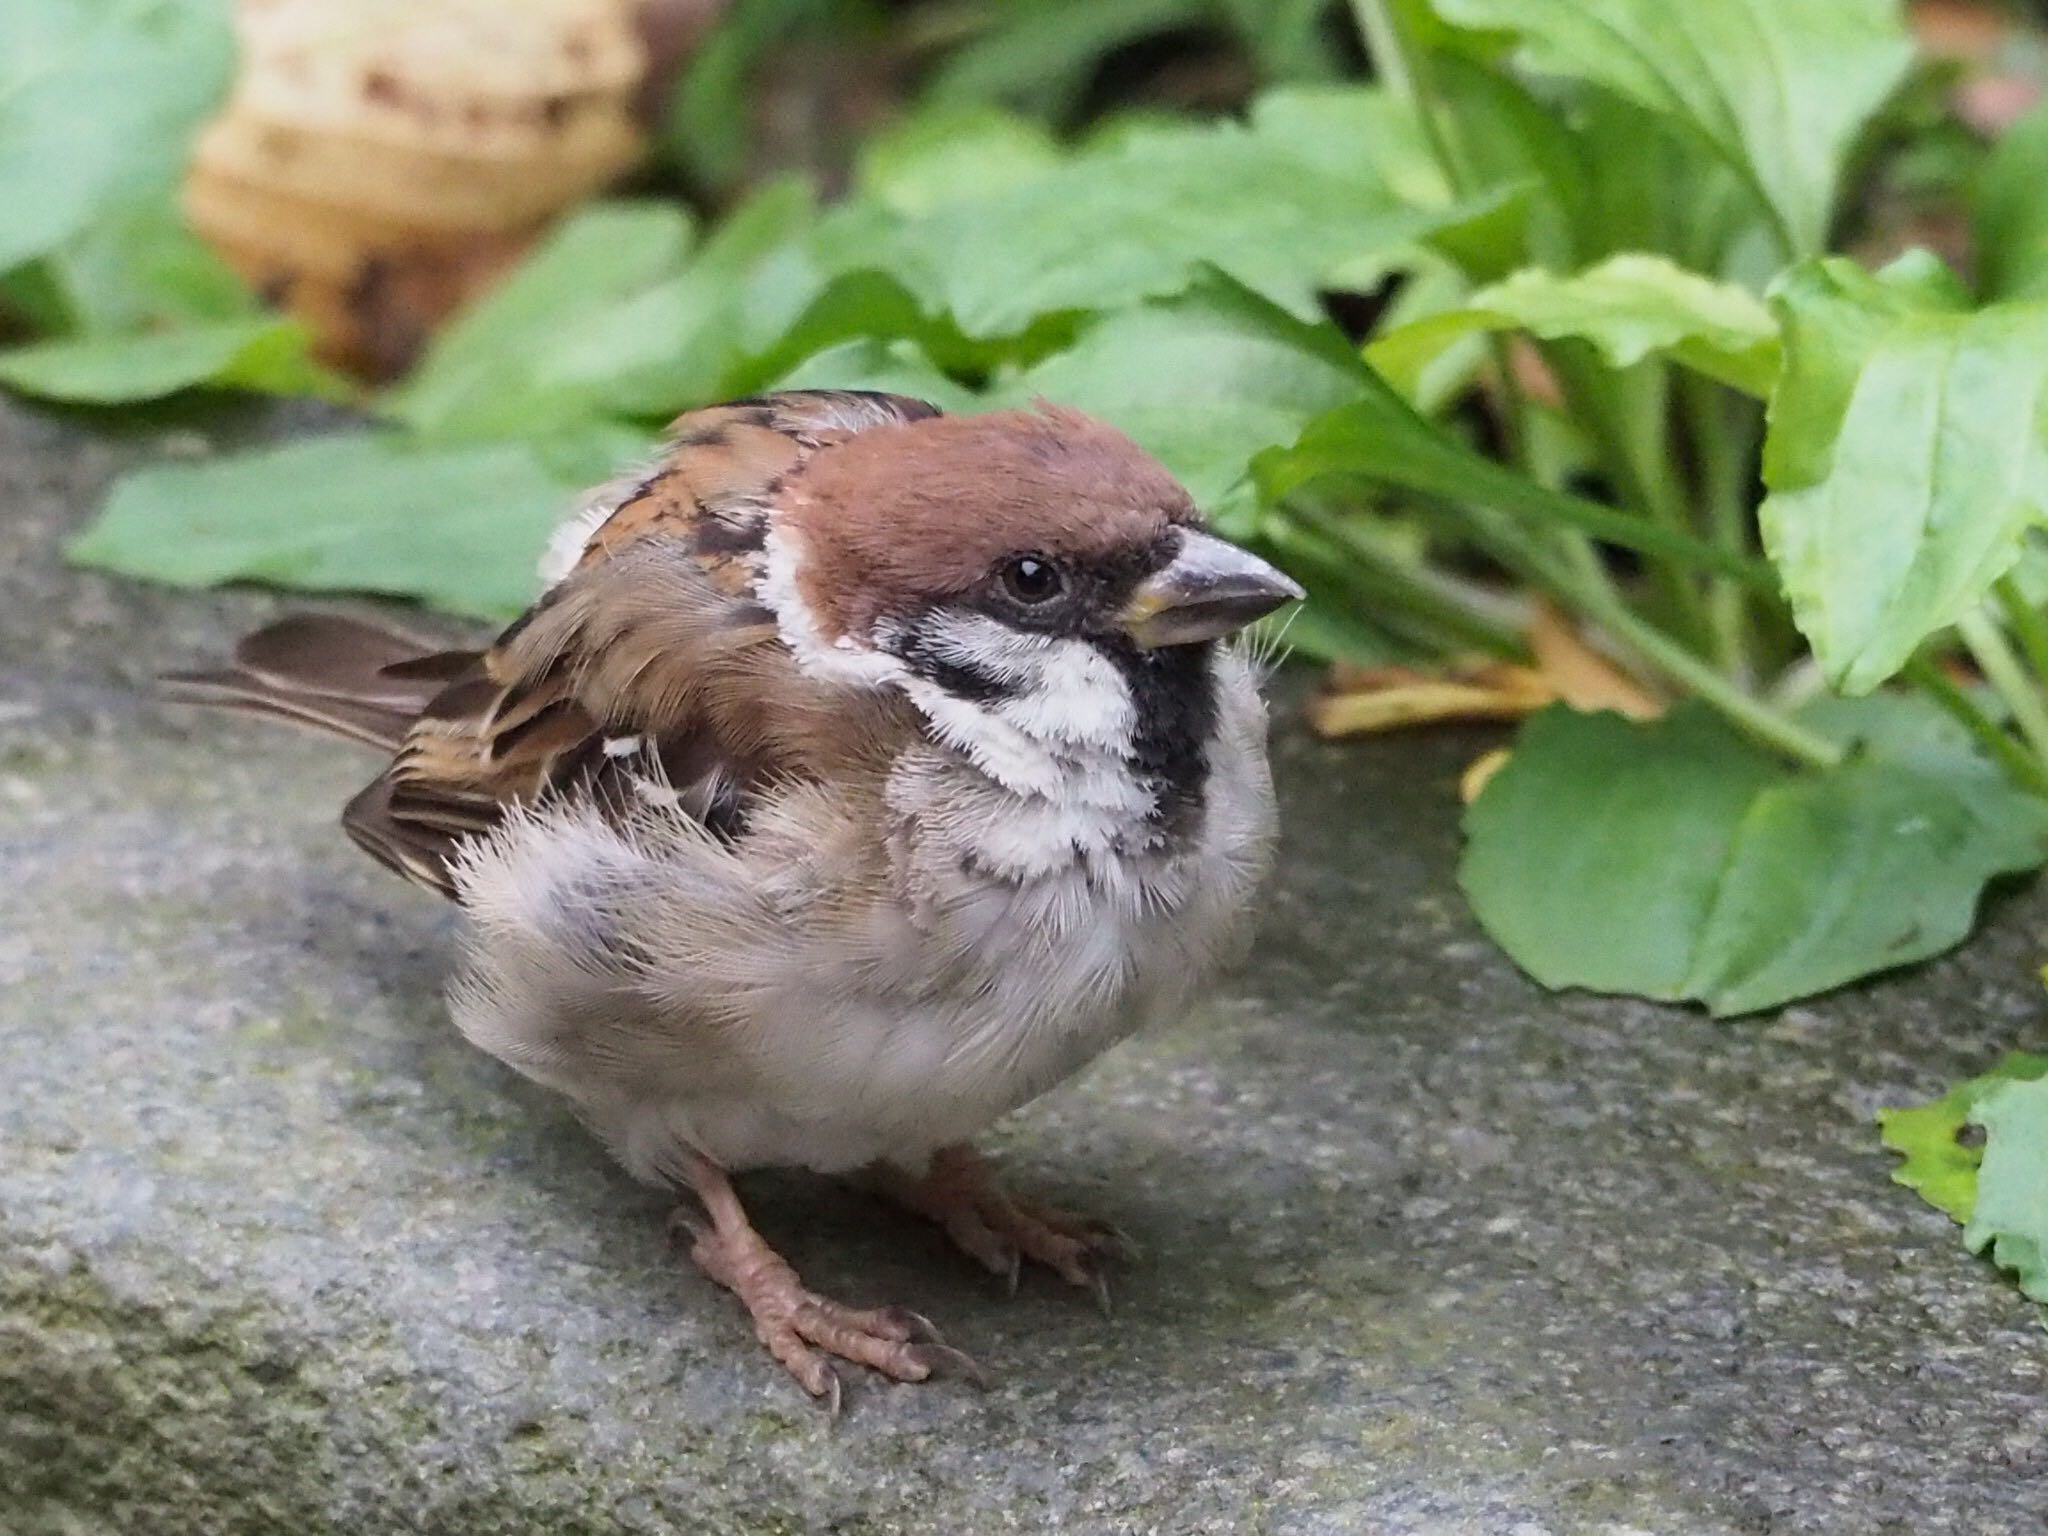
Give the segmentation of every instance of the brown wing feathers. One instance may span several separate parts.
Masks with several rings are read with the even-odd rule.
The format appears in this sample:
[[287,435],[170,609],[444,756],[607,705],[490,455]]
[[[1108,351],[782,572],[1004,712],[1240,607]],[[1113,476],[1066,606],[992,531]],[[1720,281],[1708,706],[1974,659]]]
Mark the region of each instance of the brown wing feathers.
[[369,624],[335,615],[293,615],[243,638],[229,665],[218,670],[168,674],[162,681],[166,697],[279,718],[388,750],[397,750],[418,714],[446,685],[446,679],[478,667],[480,652],[438,651],[427,644]]
[[576,571],[484,652],[439,650],[363,622],[325,614],[291,617],[245,638],[228,668],[166,678],[170,697],[287,719],[395,753],[390,766],[346,806],[342,822],[353,839],[391,869],[451,896],[450,865],[465,839],[491,831],[507,808],[578,780],[600,794],[630,763],[606,756],[608,738],[638,735],[681,806],[725,836],[740,823],[746,786],[768,773],[806,773],[813,750],[858,753],[885,722],[842,716],[799,676],[750,588],[771,509],[784,484],[819,450],[868,429],[936,415],[924,401],[847,391],[792,392],[695,412],[678,420],[662,462],[628,494],[590,541]]

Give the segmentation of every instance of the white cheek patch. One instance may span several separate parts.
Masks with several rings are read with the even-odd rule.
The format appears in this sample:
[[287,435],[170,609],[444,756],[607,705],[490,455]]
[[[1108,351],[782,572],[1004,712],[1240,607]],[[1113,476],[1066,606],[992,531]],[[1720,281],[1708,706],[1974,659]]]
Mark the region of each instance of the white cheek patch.
[[764,542],[764,569],[757,595],[776,617],[780,636],[805,674],[856,687],[877,687],[901,679],[906,671],[895,656],[859,645],[847,637],[827,640],[802,593],[798,575],[804,550],[798,533],[779,523],[770,527]]

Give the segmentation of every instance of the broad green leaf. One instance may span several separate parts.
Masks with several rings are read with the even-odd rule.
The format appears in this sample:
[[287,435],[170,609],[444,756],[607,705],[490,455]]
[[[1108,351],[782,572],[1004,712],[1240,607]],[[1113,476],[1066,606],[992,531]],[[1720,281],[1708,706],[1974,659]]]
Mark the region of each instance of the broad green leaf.
[[681,270],[691,231],[686,215],[674,207],[650,203],[600,203],[571,216],[521,267],[443,329],[413,375],[386,403],[391,413],[419,432],[446,439],[482,439],[547,431],[582,406],[587,380],[574,377],[567,387],[549,377],[563,351],[574,349],[581,329],[674,278]]
[[[1990,1072],[1958,1084],[1939,1099],[1917,1106],[1881,1109],[1877,1116],[1884,1145],[1905,1158],[1892,1174],[1894,1181],[1911,1189],[1959,1223],[1969,1223],[1976,1206],[1980,1165],[1985,1155],[1982,1139],[1973,1139],[1964,1130],[1975,1118],[1978,1105],[2014,1081],[2031,1081],[2048,1075],[2048,1055],[2011,1053]],[[2048,1156],[2048,1146],[2041,1147],[2041,1155]]]
[[801,361],[773,384],[777,388],[821,388],[870,390],[901,394],[926,401],[949,413],[968,414],[990,409],[990,402],[949,378],[910,342],[863,339],[846,342]]
[[1303,318],[1317,318],[1317,287],[1340,270],[1353,286],[1393,267],[1423,237],[1472,216],[1469,207],[1422,209],[1406,205],[1361,162],[1353,175],[1337,175],[1235,124],[1136,130],[998,195],[943,206],[901,230],[891,270],[975,337],[1012,334],[1049,312],[1109,308],[1181,290],[1206,262]]
[[1336,178],[1355,178],[1362,162],[1404,202],[1425,207],[1450,204],[1452,192],[1413,107],[1379,85],[1327,84],[1284,87],[1263,92],[1249,105],[1248,124],[1253,136]]
[[1094,414],[1116,425],[1171,468],[1220,527],[1240,538],[1250,533],[1257,500],[1247,469],[1255,453],[1296,440],[1307,421],[1353,397],[1367,376],[1354,351],[1333,326],[1306,324],[1228,279],[1214,274],[1180,297],[1110,314],[1091,325],[1072,348],[1055,354],[1002,387],[1002,397],[1020,403],[1040,395]]
[[1581,340],[1590,344],[1610,368],[1627,368],[1654,354],[1667,354],[1691,369],[1759,397],[1768,394],[1778,367],[1777,326],[1769,311],[1745,289],[1688,271],[1659,256],[1632,253],[1618,255],[1576,274],[1562,275],[1531,268],[1472,294],[1462,306],[1377,337],[1366,353],[1375,366],[1392,366],[1419,378],[1419,366],[1464,336],[1486,330],[1522,329],[1544,340]]
[[2037,1075],[2031,1080],[2010,1082],[1982,1098],[1974,1107],[1971,1120],[1984,1128],[1986,1138],[1977,1178],[1977,1200],[1964,1234],[1964,1242],[1973,1252],[1988,1253],[1995,1263],[2016,1273],[2023,1293],[2037,1302],[2048,1302],[2048,1079]]
[[1822,250],[1848,155],[1864,125],[1902,79],[1914,55],[1894,0],[1730,0],[1677,4],[1662,0],[1564,0],[1432,0],[1438,14],[1455,25],[1515,32],[1530,66],[1538,72],[1594,82],[1700,135],[1745,176],[1775,213],[1792,257]]
[[89,335],[130,334],[192,323],[247,319],[263,311],[250,287],[189,229],[170,197],[166,196],[111,212],[37,263],[46,274],[63,310],[49,328]]
[[1037,123],[983,102],[933,106],[878,134],[863,146],[857,168],[856,191],[897,214],[915,218],[947,203],[991,196],[1021,185],[1054,168],[1063,159],[1050,134]]
[[1865,693],[1895,674],[1926,638],[1971,611],[2018,558],[2022,536],[2048,509],[2048,427],[2048,304],[2000,304],[1970,314],[1947,306],[1944,280],[1922,265],[1874,278],[1842,258],[1794,268],[1774,298],[1784,330],[1785,366],[1770,406],[1763,475],[1770,493],[1759,514],[1766,548],[1782,579],[1796,619],[1835,688]]
[[755,387],[761,353],[801,314],[825,280],[809,246],[817,214],[810,190],[800,182],[787,180],[761,187],[711,232],[679,272],[589,315],[533,360],[534,392],[597,414],[662,417]]
[[349,386],[312,361],[303,327],[282,318],[255,316],[130,335],[86,335],[0,350],[0,384],[40,398],[87,404],[109,404],[158,398],[200,384],[278,394],[346,398]]
[[2048,185],[2048,103],[2043,103],[2014,126],[1995,145],[1979,173],[1972,200],[1972,223],[1979,281],[1984,297],[1997,300],[2048,299],[2048,199],[2042,192]]
[[[550,530],[592,480],[590,456],[567,444],[502,443],[425,446],[389,431],[318,437],[210,462],[155,466],[117,481],[103,511],[68,551],[80,563],[188,587],[250,580],[300,588],[378,592],[409,597],[458,613],[501,619],[520,610],[534,596],[536,562]],[[604,440],[608,457],[618,447],[614,433]]]
[[1817,705],[1804,723],[1858,750],[1829,772],[1789,768],[1741,736],[1703,705],[1689,702],[1650,725],[1553,708],[1525,726],[1512,757],[1470,809],[1460,879],[1483,926],[1542,984],[1705,1003],[1718,1016],[1761,1010],[1940,952],[1966,936],[1984,883],[2048,859],[2048,806],[2015,789],[1935,705],[1915,695]]
[[0,5],[0,223],[0,273],[71,240],[106,211],[162,193],[177,181],[196,129],[225,93],[235,53],[225,0],[5,0]]

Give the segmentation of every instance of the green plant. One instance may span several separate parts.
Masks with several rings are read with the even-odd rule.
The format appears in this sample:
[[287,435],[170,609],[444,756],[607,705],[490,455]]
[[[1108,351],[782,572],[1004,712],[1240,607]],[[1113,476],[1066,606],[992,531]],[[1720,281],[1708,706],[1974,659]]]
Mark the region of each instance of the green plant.
[[[2042,514],[2048,263],[2031,188],[2048,172],[2048,125],[2030,122],[1992,153],[1975,187],[1979,288],[1918,253],[1871,272],[1829,247],[1853,222],[1844,194],[1935,102],[1890,0],[1746,0],[1676,8],[1657,0],[1357,0],[1351,10],[1378,82],[1272,86],[1237,120],[1112,115],[1071,141],[971,90],[974,54],[954,54],[931,101],[863,146],[850,195],[823,208],[800,182],[769,182],[709,229],[655,200],[594,206],[566,223],[510,282],[456,321],[360,431],[129,477],[73,551],[78,559],[159,579],[378,589],[489,617],[517,610],[551,509],[689,405],[793,382],[903,389],[962,411],[1055,397],[1121,424],[1183,476],[1225,532],[1275,553],[1312,591],[1289,639],[1305,654],[1379,660],[1522,650],[1503,591],[1546,594],[1632,674],[1689,703],[1655,724],[1554,712],[1535,720],[1471,812],[1463,878],[1482,923],[1540,980],[1755,1011],[1935,952],[1964,935],[1985,881],[2048,859],[2048,591],[2035,541]],[[3,279],[19,310],[56,309],[73,334],[0,354],[0,377],[29,392],[101,400],[189,383],[316,388],[253,365],[249,313],[176,313],[153,330],[92,325],[77,254],[116,225],[88,220]],[[1269,72],[1313,78],[1339,65],[1314,6],[1290,8],[1288,60]],[[1051,2],[982,12],[963,35],[1062,38]],[[1238,14],[1195,4],[1127,6],[1095,47],[1184,16]],[[1364,340],[1331,319],[1330,293],[1378,295]],[[1064,113],[1086,48],[1045,65]],[[749,37],[811,13],[782,4]],[[153,239],[190,243],[161,217]]]

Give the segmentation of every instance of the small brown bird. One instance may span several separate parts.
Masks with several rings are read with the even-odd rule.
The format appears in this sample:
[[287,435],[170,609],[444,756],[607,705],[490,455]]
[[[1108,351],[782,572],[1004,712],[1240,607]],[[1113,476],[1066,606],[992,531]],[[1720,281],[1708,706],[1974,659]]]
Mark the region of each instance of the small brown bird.
[[998,1275],[1029,1259],[1098,1289],[1109,1229],[1006,1193],[967,1140],[1151,1019],[1179,1012],[1238,942],[1249,897],[1269,864],[1275,820],[1255,662],[1227,637],[1301,592],[1265,563],[1204,531],[1185,489],[1119,432],[1060,407],[951,418],[911,398],[849,392],[791,392],[684,415],[652,470],[595,494],[552,541],[543,596],[485,652],[440,651],[341,617],[293,617],[247,638],[228,669],[173,679],[180,697],[284,716],[396,754],[342,817],[354,840],[395,871],[457,900],[470,919],[466,963],[449,996],[456,1024],[476,1044],[566,1097],[634,1176],[695,1193],[693,1259],[747,1306],[762,1340],[808,1393],[838,1402],[834,1355],[905,1381],[972,1364],[903,1309],[856,1310],[811,1293],[749,1223],[727,1175],[764,1165],[865,1173]]

